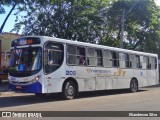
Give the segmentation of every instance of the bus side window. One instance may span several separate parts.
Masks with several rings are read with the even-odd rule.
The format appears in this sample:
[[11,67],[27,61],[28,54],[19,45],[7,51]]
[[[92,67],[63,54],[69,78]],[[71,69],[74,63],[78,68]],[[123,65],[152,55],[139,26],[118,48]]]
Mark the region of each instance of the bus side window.
[[67,48],[67,63],[70,65],[85,65],[86,64],[85,59],[85,48],[83,47],[81,47],[73,45],[68,45]]
[[117,57],[116,52],[108,50],[104,50],[103,53],[103,63],[104,67],[117,67]]
[[87,48],[87,65],[90,66],[96,66],[95,53],[95,49],[93,48]]
[[157,58],[155,58],[155,69],[157,69]]
[[135,68],[141,68],[140,61],[140,56],[138,55],[136,55],[136,65],[137,67]]
[[77,63],[77,57],[76,56],[77,50],[76,46],[70,45],[68,45],[67,48],[67,63],[71,65],[76,65]]
[[113,65],[115,67],[117,67],[117,53],[113,51],[112,53]]
[[78,61],[79,63],[77,64],[82,65],[86,65],[85,56],[85,48],[83,47],[77,47],[77,53]]
[[143,61],[141,57],[141,60],[142,69],[149,69],[149,57],[145,56],[140,56],[143,57]]
[[156,69],[157,67],[157,59],[154,57],[150,57],[149,59],[149,63],[150,69]]
[[102,64],[102,51],[100,49],[96,49],[95,53],[96,51],[96,61],[97,59],[96,64],[98,66],[102,66],[103,62]]
[[129,66],[129,59],[128,54],[120,52],[119,54],[118,52],[119,60],[118,58],[119,62],[118,60],[119,64],[119,67],[122,68],[128,68]]
[[146,59],[146,65],[147,69],[150,69],[149,58],[148,56]]
[[136,55],[132,54],[129,55],[130,64],[130,68],[137,68],[137,66]]

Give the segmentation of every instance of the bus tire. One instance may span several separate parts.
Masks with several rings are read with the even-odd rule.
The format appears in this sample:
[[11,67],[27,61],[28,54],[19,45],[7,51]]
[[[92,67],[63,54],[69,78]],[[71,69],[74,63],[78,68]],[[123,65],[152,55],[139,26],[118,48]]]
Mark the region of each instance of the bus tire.
[[136,79],[132,79],[130,83],[130,92],[134,93],[138,91],[138,83]]
[[64,99],[69,100],[74,99],[76,96],[76,91],[77,93],[76,88],[76,86],[74,82],[69,80],[70,81],[65,82],[63,87],[62,96]]

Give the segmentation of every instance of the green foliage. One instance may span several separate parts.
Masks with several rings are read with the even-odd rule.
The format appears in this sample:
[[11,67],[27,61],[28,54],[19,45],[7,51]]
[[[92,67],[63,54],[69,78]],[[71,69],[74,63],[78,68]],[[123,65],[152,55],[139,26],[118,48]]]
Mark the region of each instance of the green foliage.
[[120,36],[121,24],[122,10],[125,9],[124,42],[124,48],[149,52],[159,53],[160,45],[160,8],[155,4],[154,0],[94,0],[25,0],[23,4],[18,6],[19,13],[24,11],[28,14],[20,21],[18,21],[18,16],[17,19],[18,23],[15,26],[15,30],[18,32],[22,25],[25,25],[23,32],[24,35],[40,35],[55,36],[55,37],[68,39],[81,41],[101,44],[105,45],[118,47]]
[[[134,0],[119,0],[113,4],[108,13],[107,19],[109,23],[108,30],[109,31],[107,35],[106,36],[104,43],[107,41],[109,41],[108,38],[110,38],[110,41],[118,40],[120,39],[121,21],[122,13],[122,9],[125,9],[125,21],[124,40],[124,48],[136,50],[149,52],[158,53],[160,40],[160,28],[159,30],[160,23],[159,19],[160,15],[160,9],[155,3],[153,0],[139,0],[138,2]],[[132,8],[131,11],[130,10],[129,12],[130,8]],[[134,6],[133,8],[131,7]]]
[[19,7],[20,12],[21,11],[27,11],[27,16],[24,16],[24,20],[17,24],[15,30],[18,30],[19,26],[24,25],[26,25],[24,29],[23,34],[28,35],[40,35],[55,36],[55,37],[68,39],[80,41],[89,42],[95,43],[101,39],[102,37],[101,33],[104,33],[105,29],[105,21],[104,16],[108,15],[107,14],[107,9],[105,6],[108,4],[109,0],[96,0],[98,1],[90,0],[45,0],[47,1],[39,0],[28,0],[26,6]]
[[5,13],[5,9],[0,5],[0,14],[4,14]]

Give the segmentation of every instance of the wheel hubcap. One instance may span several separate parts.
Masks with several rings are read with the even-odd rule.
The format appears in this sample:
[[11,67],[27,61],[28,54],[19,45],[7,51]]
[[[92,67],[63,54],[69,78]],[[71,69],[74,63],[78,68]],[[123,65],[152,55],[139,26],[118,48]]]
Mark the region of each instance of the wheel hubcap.
[[137,86],[135,82],[133,82],[131,86],[132,90],[132,91],[136,91],[137,90]]
[[74,87],[71,85],[67,84],[65,92],[67,96],[73,96],[74,92]]
[[69,86],[69,88],[67,90],[68,95],[71,95],[69,96],[73,95],[74,91],[74,90],[73,86]]

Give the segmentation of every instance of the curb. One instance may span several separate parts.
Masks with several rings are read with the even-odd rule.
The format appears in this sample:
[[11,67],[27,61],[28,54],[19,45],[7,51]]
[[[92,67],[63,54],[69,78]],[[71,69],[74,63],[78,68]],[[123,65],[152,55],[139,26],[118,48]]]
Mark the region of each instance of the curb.
[[3,91],[5,92],[0,92],[0,97],[9,96],[11,96],[16,93],[13,91]]
[[149,88],[160,87],[160,84],[156,84],[158,85],[147,86],[143,88]]
[[24,93],[12,91],[3,91],[5,92],[0,92],[0,97],[7,97],[11,96],[9,97],[14,96],[21,96],[34,95],[30,93]]

